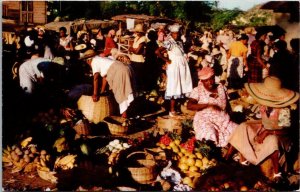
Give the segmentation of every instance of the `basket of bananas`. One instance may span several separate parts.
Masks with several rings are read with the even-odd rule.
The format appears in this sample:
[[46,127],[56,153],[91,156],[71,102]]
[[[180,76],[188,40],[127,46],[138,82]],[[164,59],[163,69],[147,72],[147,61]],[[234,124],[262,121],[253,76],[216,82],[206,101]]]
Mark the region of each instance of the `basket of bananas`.
[[121,136],[123,136],[127,134],[130,123],[128,119],[122,117],[114,116],[109,116],[104,119],[104,122],[107,123],[109,130],[112,135]]

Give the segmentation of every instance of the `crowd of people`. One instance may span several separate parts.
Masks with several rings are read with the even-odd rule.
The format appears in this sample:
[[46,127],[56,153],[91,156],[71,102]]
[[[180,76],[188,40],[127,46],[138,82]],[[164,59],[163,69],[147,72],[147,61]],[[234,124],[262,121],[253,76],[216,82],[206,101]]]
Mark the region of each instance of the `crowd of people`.
[[[68,34],[65,27],[61,27],[58,34],[47,31],[42,27],[28,30],[21,40],[21,45],[18,51],[20,88],[27,94],[33,94],[39,86],[57,85],[57,89],[67,90],[71,92],[78,91],[79,97],[82,93],[91,95],[94,101],[98,101],[99,96],[111,90],[119,106],[120,114],[124,118],[128,117],[127,110],[136,97],[144,92],[159,88],[157,82],[163,73],[166,78],[166,85],[164,91],[164,98],[169,101],[169,117],[176,117],[178,113],[178,102],[183,98],[188,100],[188,109],[197,111],[193,123],[196,139],[213,141],[219,147],[231,146],[229,153],[235,149],[239,151],[241,155],[240,159],[243,164],[251,163],[256,165],[268,157],[272,158],[274,166],[274,179],[278,179],[280,175],[278,164],[278,156],[279,150],[278,137],[285,128],[291,126],[290,120],[284,121],[283,117],[293,118],[290,114],[289,106],[299,99],[299,38],[286,42],[284,38],[285,34],[250,27],[237,31],[225,29],[215,32],[207,30],[202,33],[195,33],[183,34],[182,26],[178,24],[166,25],[161,25],[156,29],[150,28],[146,29],[143,24],[137,24],[130,34],[134,37],[127,53],[120,52],[118,45],[121,33],[112,28],[107,30],[99,29],[91,31],[79,31],[76,36],[72,37]],[[243,88],[261,105],[261,120],[254,122],[246,122],[239,125],[231,120],[228,108],[228,93]],[[91,89],[82,89],[83,86],[92,87]],[[286,49],[289,42],[292,50]],[[49,83],[43,85],[44,80]],[[82,85],[79,92],[78,85]]]

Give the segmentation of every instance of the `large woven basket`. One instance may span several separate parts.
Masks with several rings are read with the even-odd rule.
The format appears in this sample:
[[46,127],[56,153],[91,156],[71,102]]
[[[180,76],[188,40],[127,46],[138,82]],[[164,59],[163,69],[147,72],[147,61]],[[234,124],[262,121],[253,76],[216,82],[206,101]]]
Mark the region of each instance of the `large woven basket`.
[[157,126],[159,130],[165,133],[168,132],[177,133],[175,134],[181,135],[182,131],[182,119],[181,117],[177,117],[161,116],[163,117],[159,117],[155,120],[157,121]]
[[77,103],[78,105],[78,109],[82,111],[82,113],[89,121],[94,123],[97,124],[101,121],[106,117],[114,114],[116,112],[115,111],[113,103],[113,98],[112,100],[111,96],[100,96],[99,100],[96,102],[94,102],[91,96],[82,95],[78,101]]
[[78,121],[77,121],[75,125],[74,124],[73,128],[76,132],[79,135],[83,135],[85,136],[90,135],[90,131],[91,133],[88,121],[86,119],[82,119]]
[[148,153],[144,152],[140,151],[142,152],[134,152],[128,155],[127,158],[136,154],[145,154],[145,159],[140,159],[136,160],[137,162],[140,166],[138,167],[128,167],[129,172],[130,172],[133,179],[135,181],[140,184],[149,184],[153,183],[156,179],[157,175],[156,168],[155,164],[156,165],[153,155],[152,155]]
[[104,122],[107,123],[109,130],[112,135],[121,136],[123,136],[127,134],[128,130],[128,126],[124,126],[122,125],[126,120],[126,119],[121,117],[115,116],[109,116],[104,119]]

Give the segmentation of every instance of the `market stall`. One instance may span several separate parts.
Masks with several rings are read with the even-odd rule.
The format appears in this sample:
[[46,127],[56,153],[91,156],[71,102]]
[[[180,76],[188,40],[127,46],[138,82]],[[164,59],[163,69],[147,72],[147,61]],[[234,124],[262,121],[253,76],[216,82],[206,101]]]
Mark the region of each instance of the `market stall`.
[[113,21],[105,20],[88,20],[80,19],[82,20],[68,21],[56,21],[45,24],[45,28],[49,30],[57,31],[58,32],[60,27],[66,27],[68,35],[69,34],[76,34],[78,31],[85,30],[85,31],[95,29],[102,28],[106,28],[117,24]]

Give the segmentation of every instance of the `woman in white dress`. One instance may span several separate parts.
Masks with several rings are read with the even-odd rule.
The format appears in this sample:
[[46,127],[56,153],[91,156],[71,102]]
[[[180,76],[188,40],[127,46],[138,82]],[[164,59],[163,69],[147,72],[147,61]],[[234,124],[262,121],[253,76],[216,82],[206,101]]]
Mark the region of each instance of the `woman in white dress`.
[[[164,42],[162,47],[160,47],[156,50],[156,54],[162,59],[166,62],[166,71],[167,79],[165,97],[166,100],[171,100],[170,105],[170,112],[169,114],[171,117],[176,115],[175,107],[176,105],[176,99],[182,98],[187,94],[191,92],[193,88],[192,85],[192,80],[187,58],[185,54],[183,49],[183,45],[181,41],[176,41],[180,38],[179,31],[180,26],[175,24],[169,27],[171,33]],[[165,53],[167,53],[167,57],[165,57]]]

